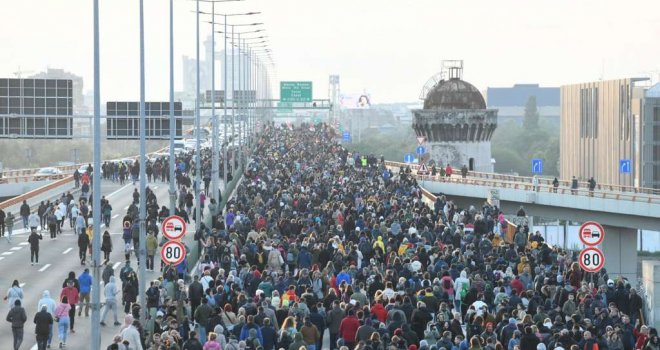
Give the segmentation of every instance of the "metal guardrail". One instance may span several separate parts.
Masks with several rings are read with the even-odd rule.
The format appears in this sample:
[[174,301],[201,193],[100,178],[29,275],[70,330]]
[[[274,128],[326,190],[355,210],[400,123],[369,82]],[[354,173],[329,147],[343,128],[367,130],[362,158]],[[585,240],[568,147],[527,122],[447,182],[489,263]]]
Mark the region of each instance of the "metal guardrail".
[[[460,175],[454,174],[450,177],[446,177],[416,174],[417,165],[396,162],[386,161],[386,166],[399,168],[409,166],[413,171],[412,175],[416,176],[419,180],[451,183],[458,184],[503,188],[508,188],[527,191],[532,191],[582,196],[606,199],[623,200],[636,202],[660,204],[660,193],[649,193],[638,191],[616,191],[617,188],[621,188],[626,186],[612,186],[604,185],[598,186],[594,191],[590,191],[584,187],[575,190],[570,188],[570,183],[565,181],[560,183],[559,187],[555,189],[549,181],[539,182],[535,189],[531,182],[531,178],[503,175],[489,178],[473,176],[474,172],[469,172],[466,178],[462,178]],[[658,191],[653,189],[644,189],[653,192]],[[528,179],[524,182],[519,179]],[[500,175],[498,174],[488,174],[491,175]]]

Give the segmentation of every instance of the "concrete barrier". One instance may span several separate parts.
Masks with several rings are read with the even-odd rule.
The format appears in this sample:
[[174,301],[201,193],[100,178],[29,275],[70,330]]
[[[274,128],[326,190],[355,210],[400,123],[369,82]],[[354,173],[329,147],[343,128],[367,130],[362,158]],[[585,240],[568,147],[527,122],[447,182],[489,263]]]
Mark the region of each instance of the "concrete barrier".
[[13,205],[21,203],[25,200],[28,200],[43,193],[51,190],[73,181],[73,175],[69,175],[64,178],[26,193],[22,195],[15,197],[0,203],[0,209],[4,209]]

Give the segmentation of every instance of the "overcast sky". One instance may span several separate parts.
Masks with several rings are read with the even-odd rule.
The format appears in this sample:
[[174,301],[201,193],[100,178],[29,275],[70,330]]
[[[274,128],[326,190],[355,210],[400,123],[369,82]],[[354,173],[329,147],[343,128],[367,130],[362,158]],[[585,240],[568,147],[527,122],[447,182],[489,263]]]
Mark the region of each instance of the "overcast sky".
[[[543,86],[554,86],[592,80],[638,76],[658,75],[660,66],[660,0],[565,0],[543,1],[513,0],[247,0],[241,3],[216,4],[216,12],[262,11],[253,19],[265,23],[280,80],[312,80],[315,98],[326,98],[328,74],[340,74],[342,93],[369,92],[374,103],[415,101],[427,79],[438,71],[442,59],[464,59],[464,78],[482,90],[496,86],[510,86],[516,83],[539,83]],[[61,68],[85,77],[85,91],[92,88],[92,0],[0,0],[0,77],[11,77],[16,70],[38,72],[48,67]],[[138,100],[139,87],[138,0],[101,0],[101,100]],[[168,96],[168,0],[145,0],[146,28],[146,92],[148,100],[166,100]],[[175,75],[177,90],[181,87],[181,55],[195,55],[195,1],[175,0]],[[210,24],[201,24],[203,36],[211,32]],[[200,8],[209,12],[211,4],[203,3]]]

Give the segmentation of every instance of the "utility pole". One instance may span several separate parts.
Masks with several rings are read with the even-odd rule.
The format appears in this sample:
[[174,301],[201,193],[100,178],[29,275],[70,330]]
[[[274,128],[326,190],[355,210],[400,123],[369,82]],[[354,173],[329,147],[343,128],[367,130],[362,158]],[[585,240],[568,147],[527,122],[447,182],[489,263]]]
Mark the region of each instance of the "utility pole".
[[[227,146],[228,148],[227,139],[227,120],[228,86],[227,73],[228,75],[227,62],[227,16],[225,13],[224,18],[224,30],[223,34],[224,40],[224,69],[223,76],[224,82],[223,121],[224,126],[223,147],[223,179],[224,189],[227,190],[227,168],[228,164],[227,155]],[[234,68],[232,64],[232,72]]]
[[170,42],[169,55],[170,65],[169,69],[170,79],[170,86],[169,97],[170,101],[169,108],[170,117],[169,134],[169,193],[169,203],[170,215],[174,215],[176,207],[175,169],[174,141],[176,132],[176,119],[174,115],[174,81],[173,40],[174,42],[173,35],[173,0],[170,0]]
[[140,118],[139,122],[140,134],[140,148],[139,181],[140,188],[139,205],[139,246],[138,255],[139,303],[141,307],[140,318],[141,324],[146,325],[146,314],[148,310],[145,303],[146,283],[146,211],[146,157],[145,102],[145,70],[144,47],[144,0],[140,0],[139,4],[140,38]]
[[100,170],[101,158],[100,150],[101,146],[100,123],[101,119],[100,106],[100,63],[99,40],[99,0],[94,0],[93,6],[94,75],[94,139],[94,164],[92,178],[93,176],[93,201],[92,205],[93,225],[93,230],[92,244],[93,252],[92,256],[93,280],[92,291],[91,340],[91,350],[100,350],[101,343],[100,328],[100,297],[101,289],[100,284],[101,274],[99,260],[100,262],[100,230],[101,210],[100,206],[101,188],[100,184],[101,182]]
[[197,193],[194,193],[194,197],[196,202],[195,209],[195,224],[196,232],[199,230],[201,218],[200,198],[201,186],[201,166],[200,143],[200,107],[199,109],[200,101],[200,62],[199,17],[200,13],[199,6],[199,0],[196,0],[196,59],[196,102],[195,106],[196,110],[195,115],[196,144],[195,155],[195,166],[196,173],[195,180]]
[[219,164],[218,137],[218,126],[217,117],[215,111],[215,99],[216,95],[215,90],[215,13],[214,6],[215,2],[212,2],[212,32],[212,53],[211,76],[212,103],[211,107],[212,129],[213,134],[212,137],[212,168],[211,172],[212,188],[211,194],[208,194],[210,198],[218,199],[219,191],[219,180],[218,176]]

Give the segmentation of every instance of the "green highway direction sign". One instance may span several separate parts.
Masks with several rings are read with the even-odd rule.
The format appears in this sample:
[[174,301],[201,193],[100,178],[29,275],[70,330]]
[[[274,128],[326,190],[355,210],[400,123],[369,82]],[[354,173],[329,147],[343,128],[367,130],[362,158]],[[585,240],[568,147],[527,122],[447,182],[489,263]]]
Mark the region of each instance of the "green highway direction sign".
[[312,81],[281,81],[280,84],[280,100],[283,102],[312,102]]

